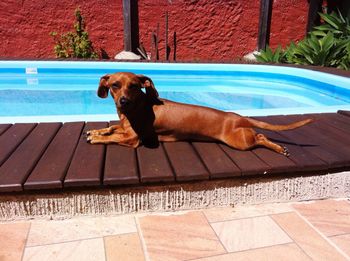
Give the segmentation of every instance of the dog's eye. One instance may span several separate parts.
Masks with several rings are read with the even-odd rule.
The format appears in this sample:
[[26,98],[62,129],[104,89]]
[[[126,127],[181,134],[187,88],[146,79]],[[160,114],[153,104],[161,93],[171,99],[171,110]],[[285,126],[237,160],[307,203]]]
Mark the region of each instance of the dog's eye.
[[129,87],[129,89],[137,89],[139,87],[138,84],[130,84]]
[[116,82],[112,84],[112,88],[117,89],[119,89],[121,86],[122,85],[118,82]]

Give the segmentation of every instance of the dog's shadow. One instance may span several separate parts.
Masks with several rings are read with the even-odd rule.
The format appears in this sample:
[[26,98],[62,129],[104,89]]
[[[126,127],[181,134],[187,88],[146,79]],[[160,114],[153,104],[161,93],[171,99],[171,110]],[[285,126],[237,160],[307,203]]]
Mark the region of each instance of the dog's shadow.
[[141,119],[139,114],[137,117],[128,117],[129,120],[132,127],[137,134],[142,143],[143,146],[147,148],[157,148],[160,146],[160,142],[154,126],[155,114],[153,109],[153,105],[161,105],[164,103],[157,98],[149,97],[146,105],[143,109]]
[[316,147],[319,145],[315,144],[300,142],[294,142],[287,140],[271,138],[268,139],[272,141],[273,141],[273,142],[281,144],[297,146],[302,147]]

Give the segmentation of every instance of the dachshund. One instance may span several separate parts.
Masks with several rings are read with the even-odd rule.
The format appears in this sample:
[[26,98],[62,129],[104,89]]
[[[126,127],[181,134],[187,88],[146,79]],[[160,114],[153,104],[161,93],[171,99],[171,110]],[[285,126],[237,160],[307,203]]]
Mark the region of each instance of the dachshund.
[[206,107],[175,102],[160,98],[152,80],[148,77],[127,72],[119,72],[101,77],[97,93],[99,97],[106,98],[109,91],[116,106],[120,122],[107,128],[86,131],[87,141],[92,144],[102,143],[107,144],[114,143],[135,148],[142,144],[149,147],[156,147],[161,142],[170,142],[188,140],[222,142],[233,148],[240,150],[248,150],[258,146],[265,147],[289,157],[288,149],[269,140],[265,135],[257,133],[253,128],[257,128],[275,131],[291,130],[305,125],[313,121],[308,119],[285,125],[274,125],[230,112],[226,112]]

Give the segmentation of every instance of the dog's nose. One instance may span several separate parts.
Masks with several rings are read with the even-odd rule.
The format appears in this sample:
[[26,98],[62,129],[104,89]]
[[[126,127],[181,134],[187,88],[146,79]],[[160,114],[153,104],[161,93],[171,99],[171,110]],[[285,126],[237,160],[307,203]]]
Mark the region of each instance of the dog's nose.
[[121,106],[124,106],[128,104],[129,102],[129,100],[125,97],[124,96],[120,98],[119,102]]

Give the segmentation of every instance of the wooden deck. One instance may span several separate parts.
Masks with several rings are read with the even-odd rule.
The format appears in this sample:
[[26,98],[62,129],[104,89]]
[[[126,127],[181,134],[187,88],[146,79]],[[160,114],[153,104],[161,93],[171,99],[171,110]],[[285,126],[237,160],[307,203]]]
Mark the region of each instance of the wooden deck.
[[153,149],[142,147],[135,149],[128,148],[117,145],[89,145],[82,133],[86,130],[106,127],[110,123],[104,122],[91,122],[23,124],[0,124],[0,193],[9,192],[27,192],[35,190],[62,189],[84,187],[88,186],[99,187],[115,185],[139,185],[155,183],[165,184],[178,182],[226,178],[235,178],[243,176],[260,175],[265,177],[271,174],[289,175],[293,173],[305,174],[331,172],[340,169],[350,169],[350,112],[342,112],[335,113],[304,115],[259,117],[265,121],[282,124],[311,117],[317,119],[314,123],[295,130],[280,132],[263,131],[268,137],[287,147],[292,155],[288,158],[264,148],[258,148],[251,151],[238,151],[230,148],[223,144],[199,142],[185,142],[163,143],[160,147]]

